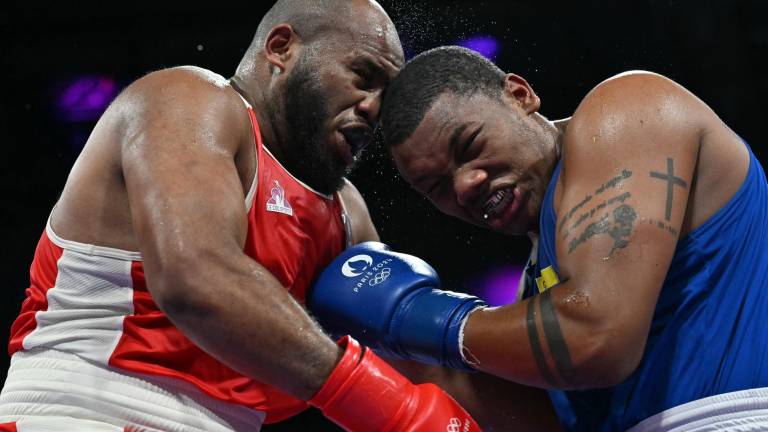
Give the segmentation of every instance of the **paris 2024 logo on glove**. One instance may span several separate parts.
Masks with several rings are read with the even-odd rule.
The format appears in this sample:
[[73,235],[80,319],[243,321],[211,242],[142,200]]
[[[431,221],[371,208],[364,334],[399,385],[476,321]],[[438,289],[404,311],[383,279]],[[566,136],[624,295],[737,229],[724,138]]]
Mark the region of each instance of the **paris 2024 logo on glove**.
[[341,271],[343,275],[349,278],[361,277],[352,290],[356,293],[366,283],[370,286],[374,286],[382,283],[388,279],[391,273],[391,269],[384,266],[391,262],[392,258],[387,258],[380,262],[373,265],[373,258],[368,255],[360,254],[362,255],[356,255],[346,260],[342,266]]
[[348,259],[343,265],[341,271],[344,276],[349,277],[354,277],[362,275],[365,271],[369,267],[373,264],[373,259],[368,255],[357,255]]

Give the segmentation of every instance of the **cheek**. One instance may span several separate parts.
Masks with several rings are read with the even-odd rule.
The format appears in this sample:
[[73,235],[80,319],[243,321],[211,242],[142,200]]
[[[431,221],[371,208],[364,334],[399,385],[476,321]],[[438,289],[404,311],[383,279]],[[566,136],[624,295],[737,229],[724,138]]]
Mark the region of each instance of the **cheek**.
[[427,198],[432,205],[436,208],[443,213],[447,214],[452,215],[451,209],[447,208],[444,204],[443,200],[442,200],[438,198],[433,198],[427,197]]
[[451,196],[442,196],[444,197],[433,198],[435,199],[429,198],[430,201],[441,213],[464,220],[468,220],[466,214],[462,210],[456,203],[455,199]]
[[338,103],[338,102],[351,99],[357,90],[355,84],[355,76],[349,74],[342,71],[336,71],[325,75],[321,81],[326,95],[329,102]]
[[530,194],[530,198],[527,204],[528,214],[530,218],[538,218],[543,201],[543,191],[534,191]]

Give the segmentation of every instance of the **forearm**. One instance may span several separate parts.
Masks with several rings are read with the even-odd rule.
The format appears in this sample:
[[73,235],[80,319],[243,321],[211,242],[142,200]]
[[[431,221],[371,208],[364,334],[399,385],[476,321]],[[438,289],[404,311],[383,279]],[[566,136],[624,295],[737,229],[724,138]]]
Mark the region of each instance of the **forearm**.
[[634,367],[631,354],[625,355],[612,341],[618,339],[610,327],[611,320],[606,320],[587,296],[565,286],[559,286],[519,303],[503,307],[478,310],[469,315],[464,334],[464,352],[470,362],[480,370],[518,382],[543,388],[576,389],[602,387],[621,380]]
[[[356,246],[345,251],[320,275],[308,303],[320,321],[329,331],[341,334],[348,333],[365,341],[390,357],[403,358],[460,369],[478,369],[519,383],[546,388],[591,388],[611,385],[633,370],[639,360],[647,330],[643,323],[626,319],[617,312],[627,303],[613,296],[597,295],[590,297],[588,292],[605,291],[604,284],[591,291],[568,280],[529,300],[499,308],[488,308],[478,297],[441,290],[435,271],[423,261],[415,257],[391,251],[383,244],[372,243]],[[342,277],[344,264],[361,254],[371,257],[369,276]],[[387,268],[389,276],[367,282],[377,269]]]
[[416,386],[391,368],[372,351],[361,346],[352,338],[346,337],[337,345],[329,339],[271,274],[254,261],[245,257],[223,260],[207,259],[205,271],[193,272],[195,282],[186,282],[186,287],[199,294],[190,301],[175,303],[165,310],[171,320],[200,347],[235,370],[286,391],[319,409],[328,418],[348,431],[389,430],[395,424],[398,430],[434,430],[437,424],[442,427],[453,419],[458,419],[466,431],[480,431],[473,419],[458,405],[438,388],[430,385]]
[[341,351],[308,315],[304,309],[266,269],[243,254],[241,257],[223,259],[209,258],[205,265],[189,265],[184,277],[159,276],[160,283],[180,285],[172,291],[186,293],[158,303],[174,324],[199,347],[238,372],[279,388],[301,399],[310,399],[323,384],[341,355]]

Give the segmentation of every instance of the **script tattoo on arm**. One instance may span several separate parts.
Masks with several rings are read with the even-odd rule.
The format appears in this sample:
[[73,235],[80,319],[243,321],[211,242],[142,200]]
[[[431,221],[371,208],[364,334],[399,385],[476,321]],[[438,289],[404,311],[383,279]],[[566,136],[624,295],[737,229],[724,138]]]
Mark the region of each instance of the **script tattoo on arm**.
[[603,201],[599,204],[588,211],[582,213],[576,221],[567,229],[562,238],[564,240],[568,238],[572,232],[580,226],[586,220],[594,216],[595,213],[615,203],[624,203],[625,200],[631,196],[631,192],[625,192],[619,195]]
[[661,230],[667,233],[674,238],[678,238],[677,237],[679,233],[677,229],[666,223],[659,220],[651,219],[646,219],[645,222],[651,225],[655,226]]
[[[586,196],[563,216],[562,220],[559,226],[559,230],[562,231],[568,221],[582,208],[588,204],[591,200],[607,191],[616,187],[624,181],[632,176],[632,171],[625,169],[624,168],[620,174],[608,180],[595,190],[593,194],[589,194]],[[581,215],[579,219],[583,219],[585,214],[594,213],[594,209]],[[564,237],[568,235],[573,228],[572,226]]]

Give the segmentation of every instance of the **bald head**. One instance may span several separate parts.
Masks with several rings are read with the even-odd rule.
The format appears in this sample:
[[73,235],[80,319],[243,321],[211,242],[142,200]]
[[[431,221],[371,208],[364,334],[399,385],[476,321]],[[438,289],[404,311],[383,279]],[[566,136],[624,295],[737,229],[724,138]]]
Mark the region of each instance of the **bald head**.
[[313,40],[327,32],[338,28],[340,23],[349,16],[351,2],[347,0],[278,0],[262,19],[250,48],[262,46],[271,29],[280,24],[290,24],[296,33],[306,42]]
[[251,103],[258,116],[263,141],[290,172],[317,191],[330,194],[343,184],[343,176],[373,137],[373,130],[377,124],[382,93],[403,65],[403,51],[394,24],[380,5],[373,0],[278,0],[262,20],[252,43],[242,60],[231,82]]
[[[381,34],[395,34],[394,25],[379,4],[372,0],[278,0],[260,21],[256,34],[238,68],[238,73],[245,68],[252,69],[258,52],[262,50],[272,29],[282,24],[288,24],[305,45],[318,41],[331,41],[333,35],[351,31],[370,30],[363,27],[367,25],[381,29]],[[363,29],[357,29],[362,25]],[[399,46],[399,41],[395,45]]]

